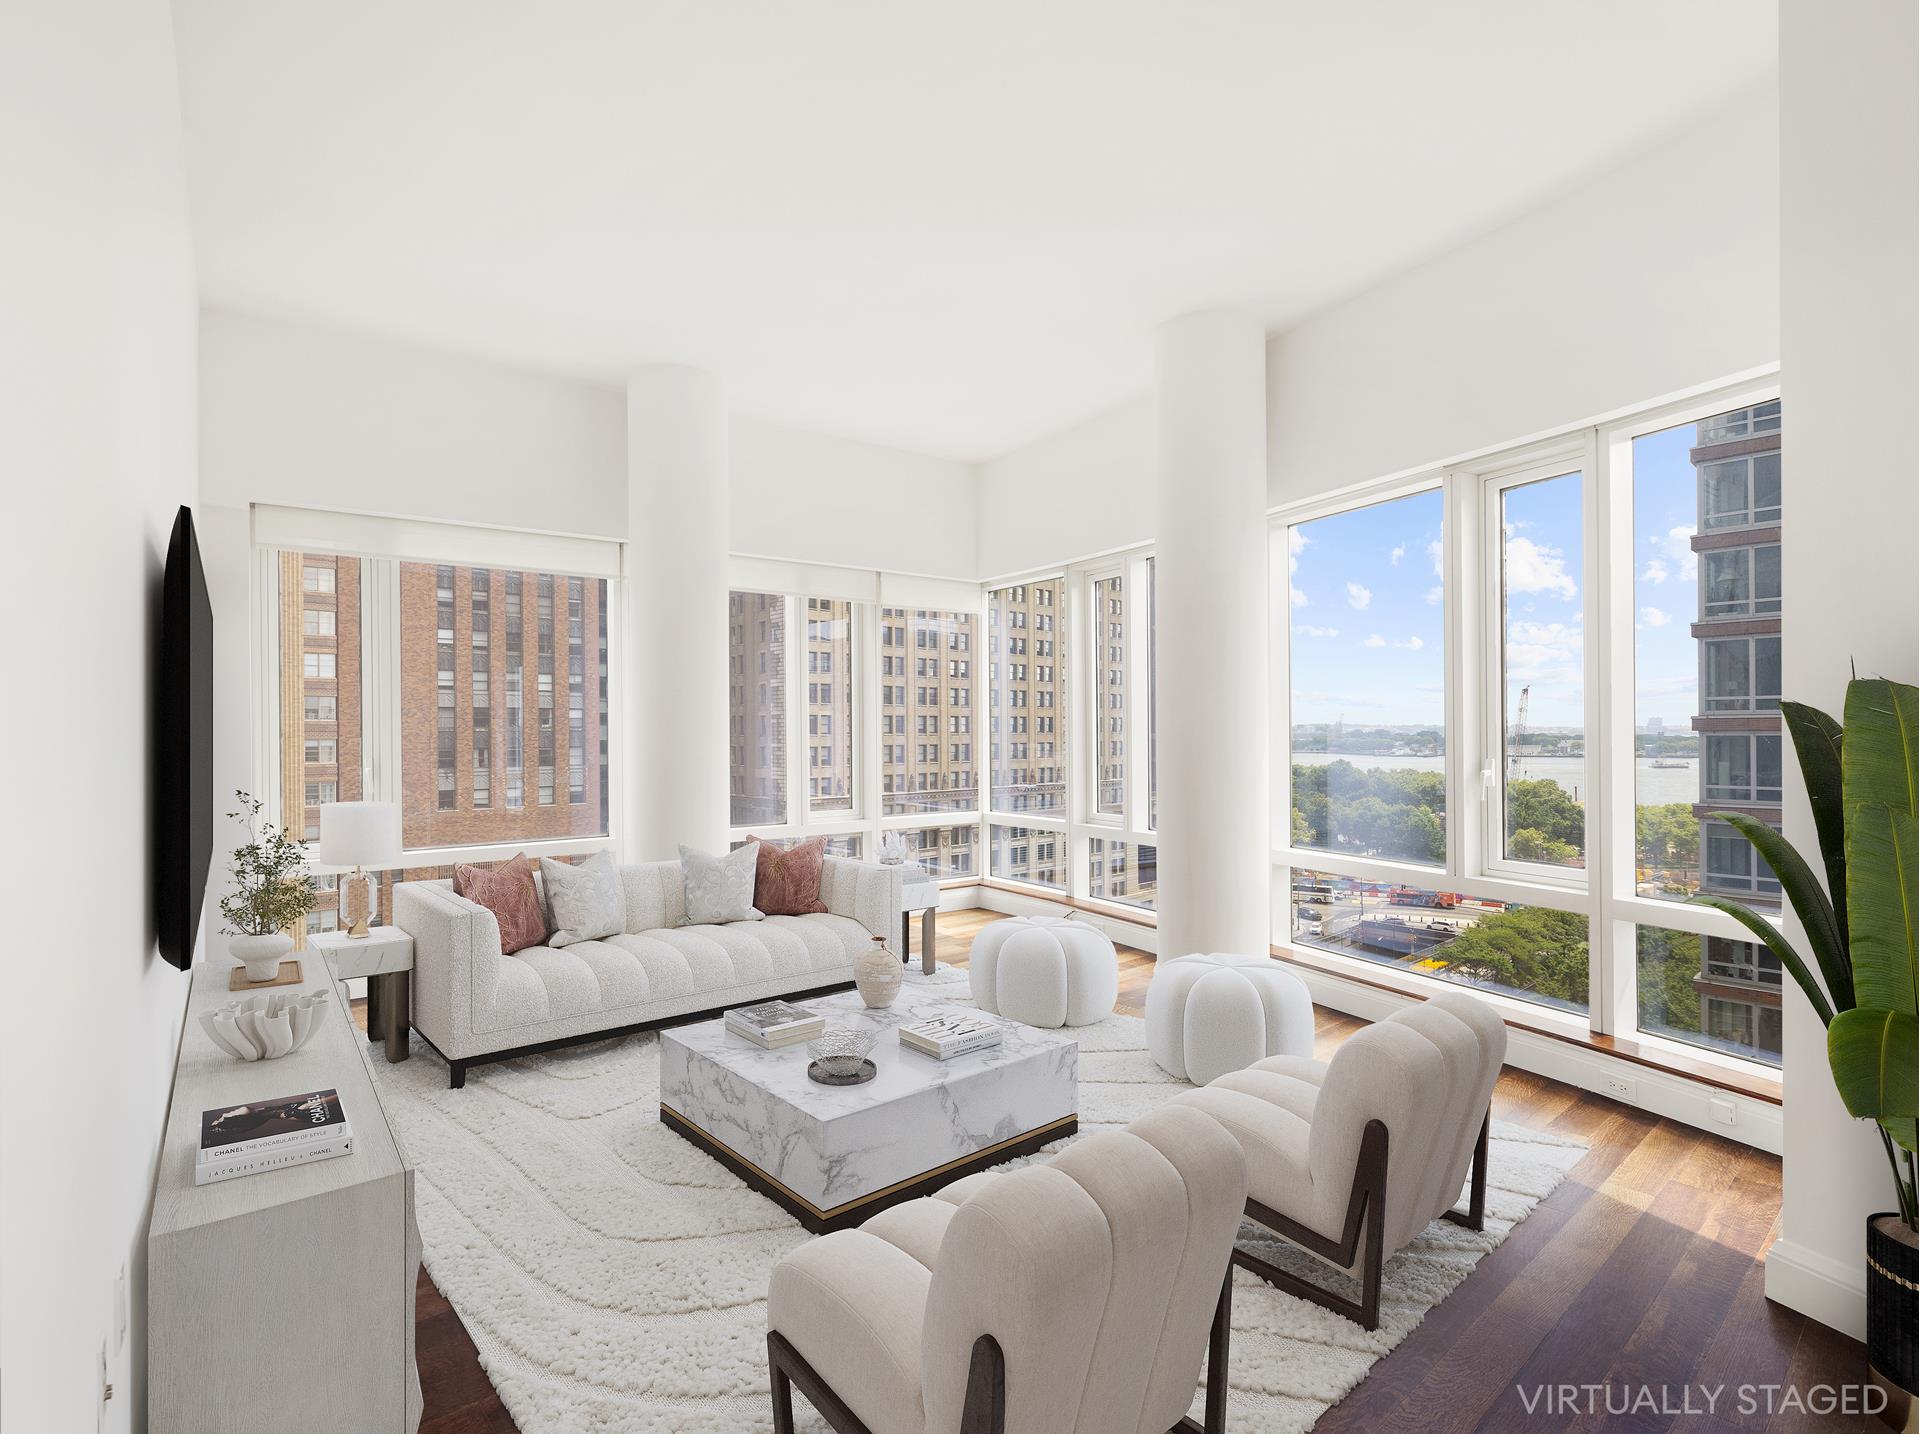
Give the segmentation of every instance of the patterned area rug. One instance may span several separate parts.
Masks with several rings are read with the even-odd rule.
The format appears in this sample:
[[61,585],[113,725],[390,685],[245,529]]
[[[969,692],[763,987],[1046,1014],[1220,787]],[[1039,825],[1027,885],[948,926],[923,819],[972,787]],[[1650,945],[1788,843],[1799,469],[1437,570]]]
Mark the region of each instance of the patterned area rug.
[[[418,1168],[417,1205],[428,1270],[470,1331],[488,1374],[523,1434],[657,1434],[771,1429],[764,1344],[767,1275],[780,1254],[810,1238],[787,1215],[658,1122],[658,1042],[650,1034],[474,1069],[464,1091],[447,1091],[444,1066],[416,1042],[414,1059],[394,1067],[374,1061],[391,1114]],[[1229,1427],[1239,1431],[1304,1431],[1408,1334],[1564,1178],[1586,1148],[1565,1138],[1497,1123],[1492,1134],[1487,1230],[1481,1235],[1438,1221],[1385,1269],[1382,1327],[1373,1333],[1236,1271]],[[1082,1131],[1124,1124],[1184,1088],[1150,1061],[1141,1019],[1118,1015],[1079,1030]],[[1307,1268],[1311,1259],[1284,1245],[1261,1242],[1265,1257]],[[965,973],[957,971],[939,994],[965,1001]],[[808,1434],[827,1428],[806,1410]]]

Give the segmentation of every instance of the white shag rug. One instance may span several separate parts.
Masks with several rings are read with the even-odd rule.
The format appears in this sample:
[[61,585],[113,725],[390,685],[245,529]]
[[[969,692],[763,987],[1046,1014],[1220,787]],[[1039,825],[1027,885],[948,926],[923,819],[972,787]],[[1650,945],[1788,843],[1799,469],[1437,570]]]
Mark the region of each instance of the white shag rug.
[[[486,1370],[522,1434],[671,1434],[772,1429],[765,1357],[765,1290],[778,1256],[810,1238],[789,1216],[658,1121],[658,1040],[644,1035],[473,1069],[465,1090],[448,1091],[445,1067],[416,1041],[414,1059],[392,1066],[375,1060],[387,1106],[418,1169],[415,1197],[427,1268],[470,1332]],[[1230,1360],[1230,1427],[1237,1431],[1304,1432],[1410,1332],[1563,1179],[1587,1147],[1561,1137],[1496,1122],[1492,1132],[1487,1230],[1479,1234],[1439,1221],[1386,1266],[1380,1329],[1374,1333],[1236,1270]],[[1120,1014],[1078,1029],[1082,1132],[1122,1125],[1184,1088],[1147,1056],[1143,1020]],[[965,1002],[966,973],[948,968],[911,984]],[[1261,1241],[1261,1254],[1330,1277],[1307,1256],[1277,1241]],[[802,1429],[827,1429],[795,1396]]]

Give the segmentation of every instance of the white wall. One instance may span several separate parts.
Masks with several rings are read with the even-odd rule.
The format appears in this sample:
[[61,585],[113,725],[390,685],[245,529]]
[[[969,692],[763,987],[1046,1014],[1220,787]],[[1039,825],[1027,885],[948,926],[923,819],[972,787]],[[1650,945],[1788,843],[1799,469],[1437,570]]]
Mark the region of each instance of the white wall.
[[[9,770],[6,865],[21,881],[12,901],[7,998],[0,1006],[0,1268],[0,1426],[21,1432],[95,1430],[102,1346],[116,1391],[102,1428],[144,1428],[145,1225],[189,978],[158,958],[149,888],[150,713],[163,560],[177,504],[194,502],[195,279],[188,230],[170,15],[165,0],[36,0],[8,28],[32,40],[0,47],[0,468],[8,501],[6,750],[27,755]],[[130,1281],[127,1336],[117,1338],[116,1279],[124,1268]]]
[[978,577],[978,520],[973,469],[967,464],[736,417],[730,422],[731,551],[742,554],[821,562],[906,573],[970,579]]
[[[1269,502],[1279,504],[1564,428],[1779,359],[1778,94],[1769,86],[1702,124],[1469,242],[1272,336],[1268,344]],[[1144,398],[981,466],[981,574],[996,576],[1151,539],[1152,403]],[[1738,174],[1737,219],[1717,185],[1730,164]]]
[[[1782,0],[1781,168],[1783,465],[1789,487],[1783,515],[1784,681],[1786,693],[1840,715],[1850,670],[1913,682],[1920,664],[1920,587],[1914,558],[1920,550],[1920,304],[1915,255],[1920,252],[1920,27],[1913,7],[1874,0]],[[1785,1034],[1784,1198],[1781,1235],[1767,1258],[1767,1295],[1859,1338],[1864,1334],[1864,1217],[1894,1207],[1891,1177],[1870,1124],[1849,1120],[1832,1086],[1821,1025],[1802,998],[1789,994]],[[1796,771],[1789,779],[1785,834],[1804,853],[1818,850],[1810,811]]]
[[1155,485],[1153,405],[1143,398],[979,466],[979,548],[977,577],[991,578],[1068,562],[1152,539]]
[[[241,509],[262,502],[477,523],[620,539],[629,532],[625,390],[351,333],[208,309],[202,319],[201,418],[205,493],[208,501]],[[737,417],[730,421],[733,552],[970,578],[976,559],[970,468],[963,464]]]
[[329,330],[207,310],[201,334],[201,435],[204,494],[209,501],[243,508],[261,502],[459,521],[613,538],[626,536],[626,409],[623,391],[446,353]]
[[1778,360],[1778,92],[1770,88],[1543,207],[1277,335],[1269,343],[1270,502],[1278,504],[1500,445]]

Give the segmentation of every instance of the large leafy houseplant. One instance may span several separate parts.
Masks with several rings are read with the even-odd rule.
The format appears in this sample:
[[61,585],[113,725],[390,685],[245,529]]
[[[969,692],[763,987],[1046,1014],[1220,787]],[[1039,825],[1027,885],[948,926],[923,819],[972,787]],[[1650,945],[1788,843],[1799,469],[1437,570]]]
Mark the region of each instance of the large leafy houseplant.
[[1920,690],[1882,679],[1856,679],[1848,684],[1843,725],[1814,707],[1792,702],[1780,704],[1810,799],[1827,884],[1824,891],[1810,864],[1776,830],[1748,814],[1719,814],[1749,840],[1773,871],[1804,930],[1819,977],[1776,925],[1739,903],[1706,895],[1692,900],[1731,915],[1774,952],[1826,1026],[1828,1055],[1835,1085],[1850,1115],[1874,1120],[1892,1170],[1900,1218],[1911,1231],[1916,1225],[1915,1165],[1916,1116],[1920,1114],[1920,1027],[1916,1021],[1916,930],[1920,923],[1920,879],[1916,878],[1916,827],[1920,804],[1920,756],[1915,752]]

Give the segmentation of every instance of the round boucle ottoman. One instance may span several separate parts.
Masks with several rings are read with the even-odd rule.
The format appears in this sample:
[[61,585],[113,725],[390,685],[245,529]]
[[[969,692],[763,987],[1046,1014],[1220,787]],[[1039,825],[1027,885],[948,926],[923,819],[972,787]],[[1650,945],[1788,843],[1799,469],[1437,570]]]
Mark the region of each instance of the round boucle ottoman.
[[1111,940],[1088,923],[1063,918],[1030,916],[1009,918],[991,923],[974,938],[969,957],[970,994],[979,1007],[1031,1026],[1050,1028],[1091,1024],[1112,1014],[1118,993],[1117,961]]
[[1315,1033],[1311,999],[1303,981],[1271,957],[1222,953],[1189,955],[1158,963],[1146,996],[1147,1047],[1154,1061],[1170,1074],[1199,1086],[1272,1055],[1313,1055]]

